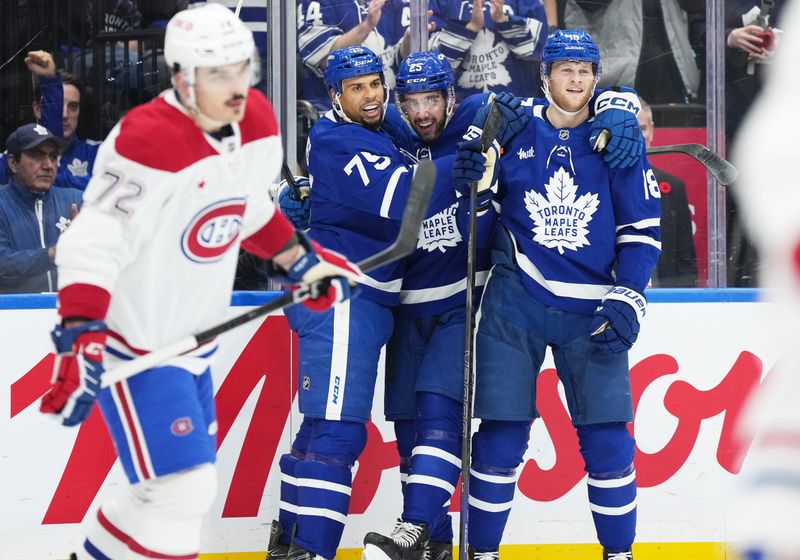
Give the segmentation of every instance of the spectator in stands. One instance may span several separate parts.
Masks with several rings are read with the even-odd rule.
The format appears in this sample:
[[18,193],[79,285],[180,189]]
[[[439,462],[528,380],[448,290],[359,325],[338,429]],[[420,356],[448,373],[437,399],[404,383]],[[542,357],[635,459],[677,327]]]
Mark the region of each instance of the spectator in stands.
[[[696,254],[693,239],[693,225],[684,181],[651,165],[661,192],[661,254],[652,278],[652,287],[696,287],[697,279],[697,269]],[[650,104],[640,97],[641,108],[638,118],[647,147],[652,144],[655,128]]]
[[681,6],[686,0],[568,0],[558,3],[559,23],[566,28],[584,28],[598,41],[603,62],[599,86],[632,86],[652,103],[686,103],[696,97],[700,80],[700,72],[689,39],[687,14]]
[[65,142],[39,124],[27,124],[14,131],[7,139],[8,165],[12,174],[10,184],[0,190],[0,293],[53,292],[57,287],[55,263],[56,243],[61,232],[65,230],[77,213],[82,200],[82,191],[70,188],[52,188],[56,175],[58,158]]
[[386,81],[390,91],[394,85],[394,74],[402,58],[400,47],[404,34],[410,23],[410,8],[408,0],[367,0],[366,5],[362,2],[334,0],[302,0],[298,6],[298,51],[302,62],[303,88],[301,97],[309,101],[321,112],[331,109],[331,99],[323,84],[322,77],[327,64],[328,55],[333,50],[354,45],[363,45],[382,57]]
[[[729,151],[736,149],[737,133],[744,117],[762,89],[768,64],[777,44],[777,29],[780,25],[781,15],[788,2],[784,0],[775,0],[769,15],[769,27],[766,31],[756,24],[762,3],[757,0],[726,0],[725,9],[726,41],[725,64],[725,108],[726,138]],[[756,250],[743,228],[736,199],[728,194],[727,201],[727,238],[728,256],[727,277],[728,285],[738,287],[753,287],[757,285],[758,257]]]
[[440,51],[447,57],[456,76],[455,89],[458,102],[471,94],[492,90],[496,92],[509,91],[517,96],[530,97],[539,95],[541,50],[548,34],[548,26],[544,6],[541,0],[474,0],[470,2],[457,0],[430,0],[429,5],[436,28],[430,37],[429,47]]
[[[55,182],[56,187],[71,187],[83,190],[88,183],[99,146],[98,142],[81,140],[77,134],[83,91],[83,85],[71,75],[65,72],[57,72],[53,56],[45,51],[30,51],[25,58],[26,65],[38,81],[34,91],[33,110],[36,119],[56,136],[61,137],[66,141]],[[4,160],[5,156],[0,156],[0,184],[7,183],[10,176]]]

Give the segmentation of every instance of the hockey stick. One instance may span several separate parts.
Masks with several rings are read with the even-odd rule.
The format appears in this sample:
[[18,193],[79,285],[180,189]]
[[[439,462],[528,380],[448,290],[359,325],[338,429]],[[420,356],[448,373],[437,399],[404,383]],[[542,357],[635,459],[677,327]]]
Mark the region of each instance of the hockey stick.
[[[465,334],[463,408],[462,422],[461,485],[459,532],[459,560],[467,560],[467,543],[469,520],[469,482],[471,459],[471,433],[474,375],[473,367],[474,345],[474,331],[475,327],[473,319],[474,296],[476,269],[476,247],[477,213],[476,203],[478,182],[474,182],[470,186],[467,267]],[[502,116],[498,106],[493,101],[480,136],[481,151],[486,152],[491,148],[502,123]]]
[[[287,292],[275,299],[206,330],[183,338],[163,348],[138,357],[106,372],[102,378],[102,386],[106,387],[153,367],[167,360],[195,349],[211,341],[218,336],[248,322],[272,312],[303,301],[310,296],[310,286],[302,285],[295,290]],[[359,267],[364,273],[395,261],[411,253],[416,247],[419,233],[433,189],[436,173],[435,165],[427,160],[417,165],[407,199],[399,232],[395,240],[389,247],[358,263]]]
[[241,7],[242,9],[243,0],[238,0],[234,13],[234,15],[238,18],[240,15]]
[[719,183],[725,186],[729,186],[735,181],[738,176],[738,170],[728,161],[701,144],[691,143],[687,144],[680,144],[660,146],[652,146],[647,148],[647,155],[656,155],[672,153],[682,153],[688,155],[693,158],[706,168]]
[[282,164],[282,176],[298,200],[303,200],[310,195],[310,189],[307,187],[300,187],[295,180],[294,176],[285,161]]
[[[738,176],[738,170],[728,161],[701,144],[689,143],[659,146],[651,146],[646,149],[648,155],[656,155],[674,153],[682,153],[692,157],[707,169],[718,182],[725,186],[731,185]],[[602,130],[597,139],[594,148],[598,151],[605,148],[610,137],[610,131]]]

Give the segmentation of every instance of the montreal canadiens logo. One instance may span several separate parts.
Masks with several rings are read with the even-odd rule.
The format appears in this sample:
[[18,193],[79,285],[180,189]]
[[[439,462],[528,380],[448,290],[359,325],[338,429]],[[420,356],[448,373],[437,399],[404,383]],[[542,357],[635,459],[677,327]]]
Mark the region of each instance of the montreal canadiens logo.
[[193,261],[200,263],[210,263],[220,260],[227,250],[238,238],[242,223],[242,218],[245,208],[245,201],[241,197],[217,202],[201,210],[192,220],[184,231],[181,239],[182,249],[185,255]]

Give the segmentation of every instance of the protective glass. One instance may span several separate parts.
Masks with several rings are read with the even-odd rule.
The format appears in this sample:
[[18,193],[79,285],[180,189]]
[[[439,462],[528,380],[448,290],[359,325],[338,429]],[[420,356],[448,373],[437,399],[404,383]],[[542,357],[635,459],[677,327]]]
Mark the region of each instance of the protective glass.
[[437,93],[421,97],[409,98],[401,103],[402,108],[407,112],[415,112],[428,111],[440,106],[444,106],[445,99],[441,94]]

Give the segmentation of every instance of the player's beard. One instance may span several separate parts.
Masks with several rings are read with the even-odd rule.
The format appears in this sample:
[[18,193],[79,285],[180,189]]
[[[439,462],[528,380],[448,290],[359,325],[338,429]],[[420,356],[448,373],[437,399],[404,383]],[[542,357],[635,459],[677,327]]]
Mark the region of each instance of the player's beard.
[[557,92],[551,89],[550,94],[554,102],[563,110],[569,112],[575,112],[579,111],[586,106],[593,93],[591,89],[587,89],[580,97],[567,93],[566,90]]
[[429,118],[424,119],[417,119],[411,124],[414,130],[422,142],[430,143],[436,140],[441,136],[445,123],[445,118],[435,118],[434,126],[424,131],[421,131],[418,123],[422,121],[429,120]]
[[376,131],[380,129],[383,121],[384,115],[384,109],[382,106],[379,113],[375,118],[369,119],[363,116],[360,120],[360,124],[369,129]]

